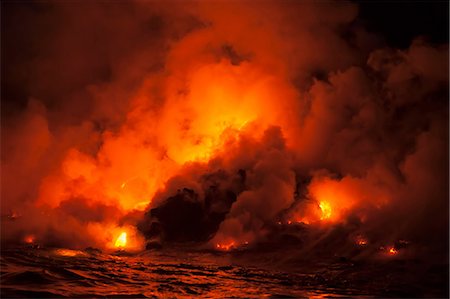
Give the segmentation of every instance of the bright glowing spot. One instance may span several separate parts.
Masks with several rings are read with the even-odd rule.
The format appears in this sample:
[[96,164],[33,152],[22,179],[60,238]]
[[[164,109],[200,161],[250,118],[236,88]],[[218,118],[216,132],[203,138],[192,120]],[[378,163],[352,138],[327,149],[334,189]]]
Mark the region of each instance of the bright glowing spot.
[[319,206],[322,212],[321,220],[328,219],[331,217],[332,211],[330,203],[325,201],[321,201],[319,204]]
[[32,235],[27,235],[26,237],[25,235],[24,242],[28,244],[34,243],[35,239],[36,238]]
[[368,244],[367,240],[363,238],[361,238],[357,240],[357,244],[360,246],[364,246]]
[[390,255],[394,255],[398,253],[398,249],[397,251],[394,247],[390,247],[388,251],[388,252]]
[[115,243],[115,247],[125,247],[127,242],[127,234],[126,232],[122,232],[118,238],[116,239]]
[[57,255],[69,257],[71,257],[83,255],[86,255],[86,253],[82,252],[82,251],[66,249],[58,249],[53,252]]
[[216,247],[217,249],[227,251],[235,247],[235,243],[233,240],[232,242],[225,244],[216,244]]
[[122,189],[124,189],[125,185],[126,187],[126,182],[123,182],[120,187]]

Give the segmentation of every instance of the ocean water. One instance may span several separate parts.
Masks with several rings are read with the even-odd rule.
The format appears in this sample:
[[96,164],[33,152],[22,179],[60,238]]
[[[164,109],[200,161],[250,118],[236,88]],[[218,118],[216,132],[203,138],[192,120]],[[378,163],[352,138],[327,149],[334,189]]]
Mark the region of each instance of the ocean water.
[[425,268],[414,262],[397,261],[378,263],[357,262],[342,258],[334,258],[329,260],[293,263],[287,266],[276,262],[286,253],[259,254],[242,252],[220,252],[177,249],[136,253],[118,252],[109,254],[94,250],[75,251],[67,249],[11,248],[1,250],[1,298],[23,297],[28,298],[52,298],[56,297],[87,298],[99,297],[108,298],[287,298],[337,298],[355,296],[366,298],[407,297],[448,297],[448,266],[437,265]]

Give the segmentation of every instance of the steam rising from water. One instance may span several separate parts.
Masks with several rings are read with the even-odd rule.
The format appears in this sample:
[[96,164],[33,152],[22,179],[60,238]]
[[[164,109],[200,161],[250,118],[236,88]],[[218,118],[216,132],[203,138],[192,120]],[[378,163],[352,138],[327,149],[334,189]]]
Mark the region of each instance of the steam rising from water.
[[[144,238],[156,236],[170,242],[168,229],[183,232],[190,224],[161,216],[169,198],[173,198],[174,215],[179,215],[178,202],[189,201],[195,213],[184,218],[201,226],[186,229],[194,235],[201,230],[211,247],[255,243],[273,234],[275,223],[302,222],[318,231],[313,244],[331,227],[342,225],[352,233],[366,235],[376,244],[392,244],[400,239],[408,239],[422,246],[446,252],[448,221],[448,45],[430,45],[418,37],[407,50],[391,49],[380,43],[378,39],[353,23],[358,14],[357,5],[343,2],[325,3],[263,1],[258,6],[245,2],[175,3],[170,8],[151,2],[96,4],[55,3],[24,7],[27,26],[37,24],[30,47],[34,57],[23,60],[11,76],[29,100],[23,109],[7,103],[2,123],[2,222],[2,240],[15,243],[31,233],[39,243],[77,248],[92,246],[111,249],[122,232],[127,232],[131,249],[144,248]],[[152,223],[159,222],[161,227],[157,234]],[[150,210],[159,208],[159,216]]]

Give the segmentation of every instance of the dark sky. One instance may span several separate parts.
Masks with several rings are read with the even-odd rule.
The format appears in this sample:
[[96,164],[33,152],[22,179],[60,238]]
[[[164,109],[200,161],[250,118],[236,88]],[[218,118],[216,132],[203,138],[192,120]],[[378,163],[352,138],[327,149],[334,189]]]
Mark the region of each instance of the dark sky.
[[383,36],[388,45],[397,48],[407,48],[410,44],[412,39],[418,36],[425,36],[428,42],[437,44],[444,43],[448,43],[449,31],[449,1],[403,1],[393,0],[389,1],[379,0],[375,1],[361,0],[356,0],[360,7],[359,18],[365,25],[368,30],[379,34]]

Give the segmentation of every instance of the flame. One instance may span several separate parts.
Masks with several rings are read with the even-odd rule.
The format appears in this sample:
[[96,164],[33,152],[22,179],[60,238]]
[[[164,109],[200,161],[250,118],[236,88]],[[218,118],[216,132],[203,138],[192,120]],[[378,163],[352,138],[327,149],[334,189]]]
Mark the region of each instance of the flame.
[[321,201],[319,204],[320,210],[321,208],[322,215],[320,219],[322,220],[329,219],[331,218],[332,214],[332,209],[330,203],[326,201]]
[[122,232],[118,238],[116,240],[114,246],[120,248],[124,248],[126,246],[127,242],[127,234],[126,232]]

